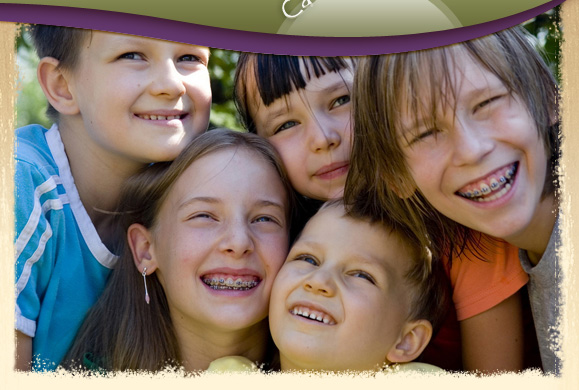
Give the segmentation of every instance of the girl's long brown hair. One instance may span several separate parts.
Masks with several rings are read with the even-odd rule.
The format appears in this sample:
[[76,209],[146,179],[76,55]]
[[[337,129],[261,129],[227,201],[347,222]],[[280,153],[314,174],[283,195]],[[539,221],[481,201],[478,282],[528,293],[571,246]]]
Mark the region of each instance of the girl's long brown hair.
[[[119,249],[120,258],[101,297],[89,312],[71,348],[63,362],[63,367],[71,369],[87,369],[87,360],[105,371],[128,370],[158,371],[169,367],[181,367],[181,355],[169,313],[169,308],[164,291],[155,273],[147,276],[147,285],[151,304],[145,303],[143,277],[135,267],[130,249],[125,238]],[[124,186],[118,211],[119,219],[119,234],[126,236],[127,227],[137,222],[149,229],[154,226],[160,208],[172,187],[184,171],[195,161],[214,152],[229,148],[244,148],[260,156],[277,171],[284,186],[288,199],[288,226],[291,219],[290,213],[293,208],[294,196],[284,168],[276,152],[268,142],[253,134],[235,132],[224,129],[216,129],[199,136],[186,148],[174,162],[155,163],[130,179]]]

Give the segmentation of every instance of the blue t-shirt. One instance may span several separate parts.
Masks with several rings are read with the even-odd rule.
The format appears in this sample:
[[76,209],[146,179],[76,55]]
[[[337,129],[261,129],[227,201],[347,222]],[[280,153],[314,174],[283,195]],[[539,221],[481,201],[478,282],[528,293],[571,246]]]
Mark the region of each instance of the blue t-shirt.
[[33,370],[52,370],[59,364],[69,348],[88,310],[98,298],[117,259],[102,242],[79,197],[57,126],[53,125],[49,131],[38,125],[31,125],[16,130],[15,181],[16,262],[15,267],[16,320],[15,329],[33,338]]

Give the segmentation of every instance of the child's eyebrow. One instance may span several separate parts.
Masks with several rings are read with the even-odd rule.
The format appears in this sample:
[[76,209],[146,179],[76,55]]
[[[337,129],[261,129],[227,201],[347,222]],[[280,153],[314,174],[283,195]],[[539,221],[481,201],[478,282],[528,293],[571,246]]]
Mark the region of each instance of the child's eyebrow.
[[256,205],[262,207],[273,207],[278,209],[282,212],[285,213],[286,207],[282,204],[278,202],[270,200],[264,199],[262,200],[258,200],[256,201]]
[[[199,203],[217,204],[224,203],[220,198],[200,196],[188,199],[179,204],[178,209],[182,209],[192,204]],[[257,199],[254,203],[255,206],[262,207],[273,207],[279,209],[284,214],[286,209],[285,205],[276,201],[268,199]]]
[[211,197],[207,197],[199,196],[201,197],[196,197],[190,198],[182,202],[178,205],[177,209],[182,209],[192,204],[197,203],[206,203],[213,204],[222,203],[220,202],[222,201],[217,198]]
[[377,256],[370,253],[356,253],[350,257],[355,263],[374,268],[384,270],[387,277],[389,278],[393,275],[395,275],[395,271],[391,264],[390,264],[385,260],[384,256]]
[[[279,118],[285,115],[290,112],[289,103],[285,102],[279,98],[279,103],[274,101],[270,106],[266,106],[265,108],[267,111],[264,117],[264,124],[267,128],[269,126]],[[277,105],[280,107],[271,107]]]
[[412,137],[413,133],[419,128],[423,125],[424,121],[423,117],[419,113],[415,118],[411,118],[411,121],[407,121],[401,120],[398,126],[398,130],[396,133],[398,137],[407,140],[408,136]]
[[323,87],[323,88],[312,89],[308,89],[308,85],[307,83],[305,89],[308,90],[317,92],[321,92],[329,94],[333,93],[344,88],[346,88],[349,92],[350,90],[345,80],[341,79],[337,80],[336,80],[332,83]]
[[296,242],[294,245],[295,246],[299,245],[301,247],[305,247],[306,249],[319,250],[323,249],[323,246],[317,241],[305,238],[300,237]]
[[495,93],[505,91],[509,90],[508,89],[501,80],[489,80],[487,79],[485,83],[479,86],[475,86],[470,90],[468,91],[467,98],[473,99],[485,94],[490,93]]

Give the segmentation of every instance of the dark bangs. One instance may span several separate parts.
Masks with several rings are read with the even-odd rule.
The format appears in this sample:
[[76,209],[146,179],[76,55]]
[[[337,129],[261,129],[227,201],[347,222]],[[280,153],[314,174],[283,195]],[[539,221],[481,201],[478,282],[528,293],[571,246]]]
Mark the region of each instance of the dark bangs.
[[[313,78],[318,78],[328,72],[337,72],[348,66],[345,60],[339,57],[303,57],[271,55],[258,55],[255,62],[255,78],[257,85],[258,91],[265,105],[269,106],[273,101],[294,91],[305,88],[307,82]],[[299,63],[303,64],[304,75]]]
[[[320,77],[330,72],[338,72],[343,69],[349,69],[352,65],[347,58],[339,57],[304,57],[280,55],[241,53],[237,65],[235,78],[234,99],[242,124],[250,132],[256,132],[255,125],[250,113],[250,101],[260,98],[267,107],[276,100],[289,94],[294,91],[305,88],[309,80]],[[260,101],[252,101],[253,106],[259,105]]]

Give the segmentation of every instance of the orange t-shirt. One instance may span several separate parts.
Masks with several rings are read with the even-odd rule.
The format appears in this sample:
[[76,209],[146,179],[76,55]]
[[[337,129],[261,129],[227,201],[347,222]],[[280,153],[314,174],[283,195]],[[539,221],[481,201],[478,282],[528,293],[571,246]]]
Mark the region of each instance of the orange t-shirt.
[[497,305],[518,291],[528,282],[528,276],[521,267],[517,248],[501,240],[485,238],[485,249],[477,258],[472,252],[466,251],[458,258],[453,260],[449,273],[452,290],[452,298],[454,305],[441,329],[423,353],[421,361],[433,364],[448,370],[462,370],[462,362],[459,321],[475,316]]
[[519,260],[517,248],[501,240],[488,239],[484,240],[489,247],[484,252],[484,261],[468,251],[457,259],[453,260],[449,273],[452,289],[452,297],[455,307],[457,320],[460,321],[474,316],[495,306],[515,293],[529,281],[528,275],[522,268]]

